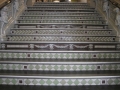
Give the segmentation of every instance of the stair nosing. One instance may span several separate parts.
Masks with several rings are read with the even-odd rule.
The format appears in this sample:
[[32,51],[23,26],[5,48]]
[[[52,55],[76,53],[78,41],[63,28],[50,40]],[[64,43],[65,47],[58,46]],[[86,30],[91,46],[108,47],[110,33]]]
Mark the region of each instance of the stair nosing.
[[17,19],[17,21],[21,21],[28,20],[29,21],[34,20],[38,21],[49,20],[55,20],[53,21],[58,20],[62,20],[75,21],[102,21],[106,22],[107,21],[100,19],[102,20],[96,19]]
[[[31,10],[36,10],[34,11],[39,10],[62,10],[67,11],[64,9],[28,9],[28,8],[24,11]],[[69,10],[81,10],[92,11],[96,11],[93,7],[92,9],[90,8],[91,9],[87,8],[85,9],[66,9]]]
[[57,76],[53,75],[55,76],[48,75],[50,76],[40,75],[35,76],[37,75],[23,75],[25,76],[21,75],[8,75],[2,74],[4,75],[0,75],[0,78],[25,78],[30,79],[30,78],[34,79],[32,78],[37,79],[41,78],[48,79],[82,79],[93,78],[91,79],[98,78],[103,78],[101,79],[106,78],[120,78],[120,75],[104,75],[106,74],[102,75],[92,75],[94,76],[90,75],[89,76],[87,75],[88,76],[83,75],[79,76],[81,75],[77,76],[79,75],[72,76],[68,76],[68,74],[65,76]]
[[88,62],[82,62],[84,61],[80,62],[76,61],[78,62],[74,61],[75,62],[70,61],[72,62],[67,61],[65,62],[63,61],[59,62],[61,61],[57,62],[59,61],[54,62],[56,61],[52,62],[48,61],[44,62],[45,61],[38,61],[40,62],[36,61],[38,62],[28,61],[0,61],[0,64],[48,64],[52,65],[50,64],[60,65],[58,64],[62,65],[60,64],[65,65],[74,65],[72,64],[77,65],[82,65],[80,64],[84,65],[88,64],[86,65],[90,65],[93,64],[91,65],[96,64],[94,65],[99,64],[97,65],[102,64],[120,64],[120,61],[118,61],[112,62],[114,61],[110,62],[112,61],[108,62],[104,62],[106,61],[102,62],[90,62],[86,61]]
[[[76,13],[85,14],[83,13],[87,14],[85,13],[96,14],[100,14],[96,12],[57,12],[60,13]],[[41,12],[41,14],[45,13],[43,14],[49,13],[51,12]],[[28,12],[24,12],[22,13],[26,13]],[[55,13],[55,12],[54,11],[54,13]]]
[[[89,17],[87,16],[96,17],[101,17],[102,19],[102,16],[90,15],[52,15],[49,17],[53,16],[57,16],[61,17],[65,16],[74,17],[72,16],[81,17]],[[43,15],[45,16],[41,15],[20,15],[20,17],[33,16],[39,17],[50,16],[48,15]]]

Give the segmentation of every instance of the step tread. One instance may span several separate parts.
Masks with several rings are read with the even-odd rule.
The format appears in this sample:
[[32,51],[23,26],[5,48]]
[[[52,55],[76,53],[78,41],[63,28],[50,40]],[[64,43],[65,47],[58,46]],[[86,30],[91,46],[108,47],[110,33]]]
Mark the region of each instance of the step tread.
[[[84,64],[82,65],[88,64],[86,65],[93,64],[120,64],[120,61],[113,60],[109,60],[108,61],[106,60],[102,60],[104,61],[101,60],[97,60],[96,58],[96,61],[90,60],[76,60],[78,61],[74,60],[47,60],[41,59],[43,60],[37,59],[37,62],[35,58],[35,60],[33,59],[28,60],[30,59],[22,59],[20,60],[19,58],[19,60],[15,59],[17,60],[7,59],[5,61],[5,58],[3,62],[3,60],[0,60],[0,64],[58,64],[67,65],[65,64],[69,65],[67,64],[71,65],[75,64],[74,65]],[[22,60],[23,60],[24,61],[20,61]]]
[[86,78],[120,78],[120,74],[115,74],[117,75],[111,74],[112,75],[104,74],[81,74],[83,75],[79,74],[66,74],[68,75],[62,74],[63,75],[59,74],[58,75],[54,74],[56,75],[52,74],[54,75],[48,74],[36,74],[38,75],[34,74],[30,75],[32,74],[14,74],[16,73],[10,74],[8,76],[8,73],[4,74],[6,73],[3,74],[0,74],[0,78],[7,78],[5,77],[10,78],[35,78],[33,79],[41,78],[45,78],[43,79],[47,78],[52,79],[59,78],[60,79],[61,78],[68,79],[72,79],[76,78],[75,79],[77,78],[81,79]]

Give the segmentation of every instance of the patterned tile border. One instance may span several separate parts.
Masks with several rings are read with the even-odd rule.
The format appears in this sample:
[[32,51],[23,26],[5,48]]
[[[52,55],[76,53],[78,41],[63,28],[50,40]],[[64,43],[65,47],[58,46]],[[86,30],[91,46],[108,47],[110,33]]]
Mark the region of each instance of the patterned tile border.
[[32,70],[47,71],[89,71],[93,70],[91,71],[100,70],[120,70],[120,64],[107,64],[93,65],[73,65],[75,64],[71,65],[66,65],[62,64],[64,65],[60,64],[62,65],[47,64],[0,64],[0,70]]
[[116,59],[120,58],[120,53],[101,53],[103,52],[98,53],[94,52],[96,53],[86,53],[88,52],[84,53],[61,53],[57,52],[59,53],[0,53],[0,58],[34,58],[49,59]]
[[88,85],[120,85],[120,78],[114,78],[102,79],[98,78],[94,79],[24,79],[20,78],[22,79],[14,78],[0,78],[0,84],[5,85],[34,85],[49,86],[73,86]]
[[115,41],[115,37],[113,36],[107,36],[109,37],[101,36],[100,37],[94,36],[91,37],[87,36],[88,37],[80,36],[14,36],[10,37],[12,36],[7,36],[5,39],[5,40],[10,41],[60,41],[71,42],[69,41],[74,42],[80,42],[78,41],[87,42],[85,41],[90,42],[111,42]]
[[110,31],[102,31],[104,30],[100,31],[101,30],[97,31],[99,30],[95,31],[93,30],[89,31],[85,30],[87,31],[81,30],[11,30],[11,34],[62,34],[60,35],[65,34],[80,34],[93,35],[111,35],[112,32]]

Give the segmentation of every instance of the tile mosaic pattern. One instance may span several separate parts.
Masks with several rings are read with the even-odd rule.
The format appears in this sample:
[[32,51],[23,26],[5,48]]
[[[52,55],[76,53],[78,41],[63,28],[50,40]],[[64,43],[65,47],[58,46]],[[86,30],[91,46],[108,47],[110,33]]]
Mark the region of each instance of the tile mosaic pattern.
[[73,86],[88,85],[120,85],[120,78],[113,78],[115,79],[110,78],[102,79],[98,78],[94,79],[71,79],[73,78],[69,79],[57,79],[59,78],[55,79],[24,79],[20,78],[22,79],[14,78],[0,78],[0,84],[5,85],[36,85],[47,86],[45,85],[50,86]]
[[60,64],[62,65],[58,64],[0,64],[0,70],[33,70],[48,71],[89,71],[93,70],[91,71],[97,70],[95,71],[100,70],[120,70],[120,64],[104,64],[96,65],[98,64],[94,65],[96,64],[90,65],[92,64],[88,65],[73,65],[75,64],[71,65],[67,64],[66,65],[62,64],[64,65]]
[[73,23],[77,24],[81,23],[79,24],[99,24],[97,25],[101,24],[104,24],[104,22],[99,20],[97,21],[92,20],[88,21],[84,21],[76,20],[19,20],[19,23],[72,23],[73,25]]
[[88,31],[90,30],[86,31],[88,30],[84,31],[85,30],[11,30],[11,34],[80,34],[93,35],[111,35],[112,32],[110,31],[99,30],[95,31],[94,30]]
[[7,36],[5,39],[5,40],[10,41],[61,41],[70,42],[68,41],[75,42],[80,42],[80,41],[84,42],[88,41],[86,42],[111,42],[115,41],[115,37],[113,36],[103,37],[105,36],[98,36],[100,37],[94,36],[91,37],[87,36],[88,37],[82,36],[14,36],[10,37],[12,36]]
[[99,53],[86,53],[88,52],[84,53],[58,53],[60,52],[56,53],[51,53],[53,52],[49,53],[0,53],[0,58],[34,58],[49,59],[94,59],[92,58],[96,59],[94,58],[99,59],[116,59],[120,58],[120,53],[101,53],[103,52]]
[[35,11],[27,12],[27,11],[23,13],[26,15],[44,15],[42,16],[47,15],[60,15],[58,16],[63,15],[69,15],[67,16],[72,15],[88,15],[86,16],[93,15],[99,15],[96,13],[86,13],[88,14],[84,13],[75,13],[77,12],[71,13],[69,13],[65,12],[67,13],[61,12],[62,13],[56,12],[58,13],[54,12],[48,12],[50,13],[44,12],[45,13]]

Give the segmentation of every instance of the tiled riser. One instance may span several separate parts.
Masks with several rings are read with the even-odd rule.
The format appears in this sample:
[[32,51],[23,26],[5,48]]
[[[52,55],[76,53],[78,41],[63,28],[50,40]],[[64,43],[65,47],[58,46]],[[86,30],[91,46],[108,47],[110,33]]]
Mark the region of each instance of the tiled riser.
[[46,10],[42,9],[29,9],[25,11],[28,12],[34,11],[45,12],[94,12],[92,13],[96,12],[93,10],[89,10],[85,9],[81,10],[83,9],[67,9],[69,10],[61,9],[44,9]]
[[115,79],[110,78],[100,79],[102,78],[90,79],[71,79],[73,78],[69,79],[30,79],[16,78],[0,78],[0,84],[7,85],[34,85],[49,86],[74,86],[89,85],[120,85],[120,78],[113,78]]
[[45,8],[37,7],[28,7],[28,9],[34,9],[32,10],[39,9],[90,9],[90,7],[86,7],[83,6],[79,7],[43,7]]
[[39,64],[35,65],[37,64],[0,64],[0,70],[23,70],[21,71],[26,70],[31,70],[36,71],[34,70],[41,71],[96,71],[111,70],[120,70],[120,64],[111,64],[105,65],[107,64],[102,64],[98,65],[100,64],[92,65],[66,65],[68,64],[64,65],[58,65],[54,64],[56,65],[50,64],[52,65],[48,64],[42,64],[44,65]]
[[85,4],[81,3],[83,4],[79,3],[73,3],[75,4],[71,3],[38,3],[38,2],[33,5],[36,6],[36,5],[39,6],[37,5],[42,6],[59,6],[57,5],[62,6],[73,6],[71,5],[78,6],[88,6],[88,4],[84,3]]
[[52,20],[57,19],[80,19],[78,20],[83,19],[95,19],[100,20],[100,18],[98,17],[93,16],[83,17],[72,17],[66,16],[68,17],[64,16],[63,17],[61,16],[53,16],[55,17],[47,16],[48,17],[44,16],[40,17],[41,16],[37,17],[33,16],[31,17],[23,16],[25,17],[21,17],[19,18],[24,20],[25,19],[54,19]]
[[65,15],[88,15],[86,16],[95,15],[99,15],[97,14],[91,14],[93,13],[90,14],[86,13],[88,14],[83,13],[85,14],[73,13],[63,13],[65,12],[61,13],[56,13],[54,12],[50,13],[52,12],[47,13],[43,12],[45,13],[40,12],[42,13],[35,11],[31,11],[33,12],[26,12],[23,14],[28,15],[44,15],[42,16],[47,15],[60,15],[58,16]]
[[89,31],[85,30],[86,31],[82,30],[11,30],[11,34],[80,34],[93,35],[110,35],[113,33],[110,31],[93,31],[91,30],[92,31],[87,30]]
[[88,52],[84,53],[54,53],[50,52],[52,53],[0,53],[0,58],[34,58],[49,59],[116,59],[120,58],[120,53],[96,53],[98,52],[92,53],[86,53]]
[[68,50],[109,50],[107,49],[112,50],[120,50],[120,45],[118,44],[110,44],[112,43],[108,44],[98,44],[100,45],[91,43],[85,44],[87,43],[83,44],[79,43],[81,44],[66,44],[60,43],[62,44],[56,44],[57,42],[54,44],[48,44],[40,43],[36,44],[30,43],[31,44],[24,43],[20,44],[22,43],[18,44],[20,43],[4,43],[0,45],[1,49],[17,49],[15,50],[20,49],[27,49],[31,50],[29,49],[35,50],[39,50],[37,49],[41,50],[39,49],[52,50],[57,50],[61,49]]
[[103,21],[91,21],[93,20],[89,21],[76,21],[78,20],[74,21],[68,20],[70,21],[66,20],[55,20],[57,21],[53,20],[21,20],[17,22],[22,23],[74,23],[79,24],[77,23],[90,24],[103,24]]
[[95,12],[95,9],[89,8],[43,8],[31,7],[32,8],[27,8],[27,10],[53,10],[54,11],[55,10],[60,11],[58,10],[67,11],[71,10],[75,11],[73,10],[78,11],[76,10],[80,11],[79,10],[81,11],[82,9],[84,13],[84,10],[89,11],[89,10]]
[[70,36],[71,37],[63,36],[59,36],[61,37],[55,36],[6,36],[8,37],[4,40],[11,41],[64,41],[68,42],[69,41],[74,42],[76,41],[80,42],[78,41],[86,42],[86,41],[90,42],[94,41],[92,42],[101,42],[99,41],[104,42],[114,42],[115,41],[115,37],[110,36],[106,37],[102,36],[101,38],[101,36],[97,37],[98,36],[94,37],[96,36],[88,37],[90,36],[86,37],[82,36],[77,37],[76,35],[76,37],[72,36],[74,37]]

